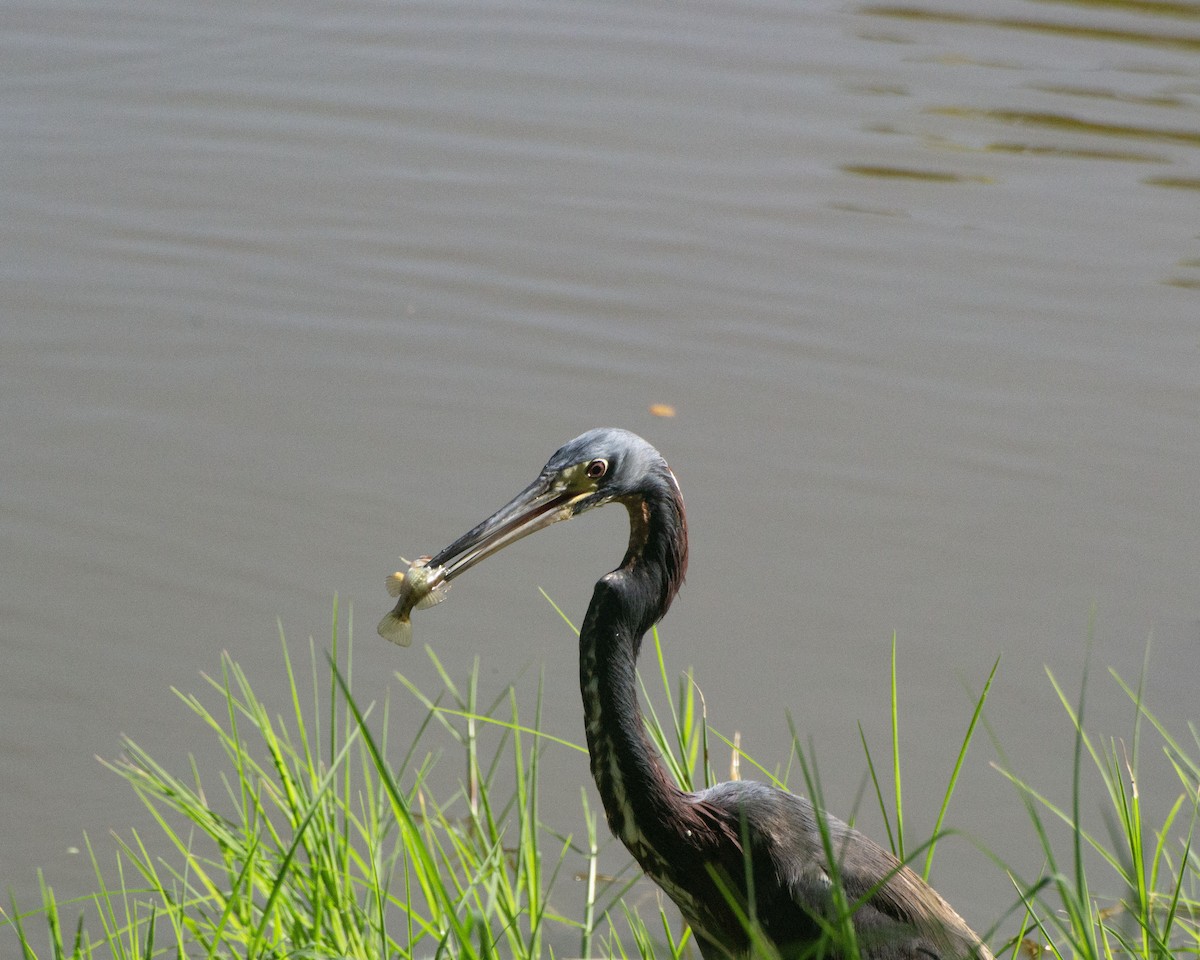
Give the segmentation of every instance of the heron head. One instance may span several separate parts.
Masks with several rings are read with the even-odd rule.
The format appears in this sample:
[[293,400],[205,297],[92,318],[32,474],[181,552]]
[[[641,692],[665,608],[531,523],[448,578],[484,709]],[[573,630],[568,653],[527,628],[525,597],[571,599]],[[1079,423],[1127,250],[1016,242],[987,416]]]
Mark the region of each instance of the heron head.
[[430,566],[445,568],[444,579],[449,581],[492,554],[542,528],[614,501],[626,502],[643,497],[650,485],[663,482],[665,476],[673,486],[674,479],[658,451],[641,437],[624,430],[613,428],[597,428],[583,434],[563,446],[552,455],[535,480],[508,503],[429,560]]

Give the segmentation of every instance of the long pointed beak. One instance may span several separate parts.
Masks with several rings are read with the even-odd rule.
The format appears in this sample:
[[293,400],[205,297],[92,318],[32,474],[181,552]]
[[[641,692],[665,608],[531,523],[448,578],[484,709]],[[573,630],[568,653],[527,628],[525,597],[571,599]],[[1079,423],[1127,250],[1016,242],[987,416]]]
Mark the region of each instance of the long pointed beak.
[[566,489],[557,477],[541,476],[506,505],[427,561],[430,568],[444,568],[438,580],[448,582],[478,563],[516,541],[558,521],[568,519],[574,515],[574,505],[591,493]]

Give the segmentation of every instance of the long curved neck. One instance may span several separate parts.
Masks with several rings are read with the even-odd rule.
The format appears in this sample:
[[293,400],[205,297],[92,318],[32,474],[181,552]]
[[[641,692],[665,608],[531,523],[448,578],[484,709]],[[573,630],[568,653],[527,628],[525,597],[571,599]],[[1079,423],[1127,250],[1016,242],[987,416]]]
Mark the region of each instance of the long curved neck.
[[686,522],[681,495],[665,464],[662,478],[648,489],[625,501],[631,520],[630,545],[621,566],[598,581],[580,633],[580,677],[591,766],[611,828],[647,870],[670,844],[662,832],[679,819],[667,815],[686,804],[645,732],[637,691],[636,662],[643,636],[665,613],[684,578],[687,560]]

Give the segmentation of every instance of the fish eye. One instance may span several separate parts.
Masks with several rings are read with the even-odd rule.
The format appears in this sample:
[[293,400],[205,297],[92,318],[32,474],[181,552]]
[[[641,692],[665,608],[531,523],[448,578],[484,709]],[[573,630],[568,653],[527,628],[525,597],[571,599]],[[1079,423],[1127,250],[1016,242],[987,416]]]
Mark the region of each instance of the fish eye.
[[602,458],[598,458],[593,460],[588,464],[585,472],[587,477],[591,479],[598,479],[604,476],[608,469],[609,464],[607,460]]

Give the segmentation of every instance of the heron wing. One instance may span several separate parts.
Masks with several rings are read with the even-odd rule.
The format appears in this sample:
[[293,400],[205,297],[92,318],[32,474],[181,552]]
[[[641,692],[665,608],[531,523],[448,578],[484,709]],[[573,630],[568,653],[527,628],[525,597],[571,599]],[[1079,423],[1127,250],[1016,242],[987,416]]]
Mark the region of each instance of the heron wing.
[[878,960],[990,960],[992,955],[942,897],[888,851],[835,817],[825,815],[825,827],[835,863],[831,868],[822,831],[812,804],[803,798],[751,781],[737,781],[705,790],[703,798],[735,819],[751,842],[752,870],[756,891],[756,913],[763,930],[787,955],[787,943],[813,943],[814,928],[835,918],[834,878],[856,909],[853,921],[862,956]]

